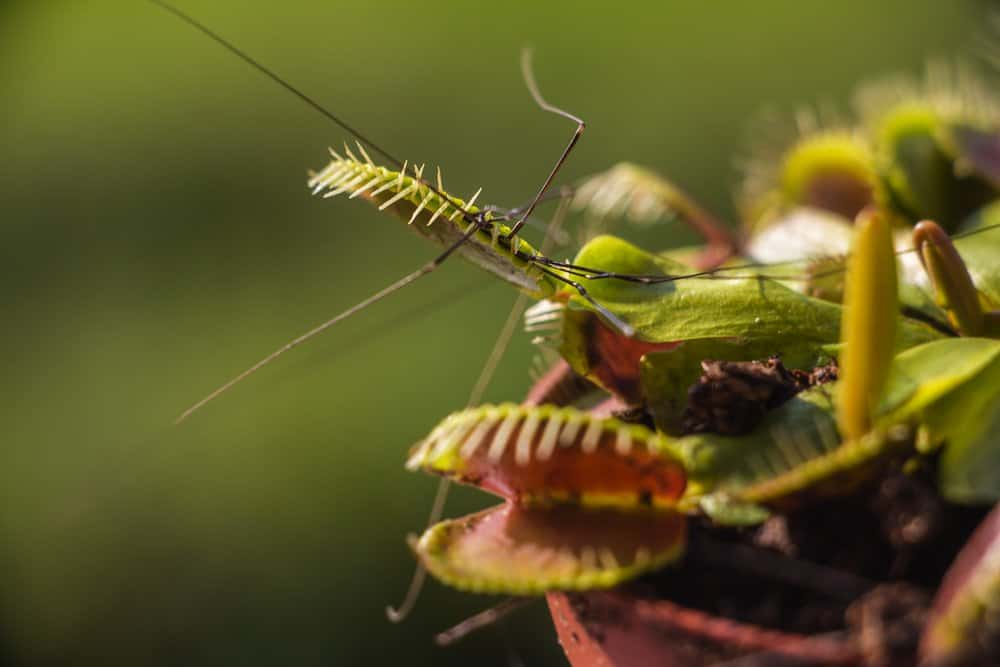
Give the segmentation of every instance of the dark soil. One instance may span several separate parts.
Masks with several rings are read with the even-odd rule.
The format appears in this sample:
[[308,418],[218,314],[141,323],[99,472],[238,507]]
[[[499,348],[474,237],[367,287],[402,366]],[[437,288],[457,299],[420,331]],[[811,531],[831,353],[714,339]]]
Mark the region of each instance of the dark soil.
[[[724,618],[797,635],[852,635],[870,665],[912,664],[933,594],[952,561],[987,511],[944,503],[935,489],[933,460],[922,469],[904,475],[896,464],[856,493],[776,514],[761,526],[750,529],[728,529],[706,522],[692,522],[689,547],[684,563],[642,579],[631,586],[634,595],[665,600]],[[768,413],[805,389],[837,379],[836,363],[804,371],[787,369],[777,356],[763,361],[736,362],[704,360],[702,377],[690,387],[684,417],[684,431],[738,435],[749,431]]]
[[[754,528],[726,528],[692,518],[684,561],[624,586],[622,592],[635,598],[672,603],[660,606],[669,614],[672,605],[705,613],[707,618],[724,619],[790,635],[849,640],[853,655],[859,649],[866,665],[877,667],[915,666],[918,645],[935,591],[946,571],[989,509],[948,504],[937,494],[935,460],[925,460],[922,468],[902,473],[904,461],[889,462],[876,477],[850,494],[793,508]],[[704,360],[700,379],[690,387],[682,424],[686,433],[709,432],[736,436],[750,431],[765,415],[804,389],[837,379],[836,363],[806,371],[787,369],[776,356],[763,361],[736,362]],[[691,633],[692,664],[708,664],[722,645],[702,642]],[[650,423],[650,413],[640,408],[615,414],[626,421]],[[772,654],[760,654],[761,664],[786,664]],[[586,603],[586,596],[576,596],[574,605]]]
[[705,523],[691,526],[690,546],[684,562],[641,579],[630,586],[629,592],[641,598],[662,599],[724,618],[794,634],[854,636],[871,665],[911,665],[933,594],[945,571],[987,511],[943,503],[925,475],[904,475],[897,471],[888,474],[862,494],[818,504],[772,518],[754,529],[725,529]]
[[711,432],[726,435],[740,435],[749,432],[761,421],[767,412],[776,408],[804,389],[837,379],[837,366],[833,363],[806,371],[787,369],[776,355],[764,361],[728,361],[706,360],[702,362],[702,376],[688,391],[688,402],[682,417],[682,428],[685,433]]

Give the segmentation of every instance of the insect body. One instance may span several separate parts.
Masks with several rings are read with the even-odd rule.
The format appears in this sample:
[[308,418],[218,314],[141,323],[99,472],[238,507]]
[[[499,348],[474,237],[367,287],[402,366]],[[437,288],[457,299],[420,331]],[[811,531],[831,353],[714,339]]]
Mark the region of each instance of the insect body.
[[509,239],[511,228],[494,221],[494,215],[475,206],[481,188],[466,201],[446,195],[440,168],[437,172],[437,187],[433,189],[423,181],[424,166],[414,167],[410,175],[405,164],[399,172],[375,165],[359,143],[358,149],[364,159],[360,160],[345,146],[346,158],[332,151],[333,160],[321,171],[313,176],[308,183],[315,193],[329,197],[344,194],[352,198],[361,196],[377,205],[380,210],[390,210],[406,221],[414,231],[443,247],[455,246],[471,228],[474,232],[458,247],[457,252],[535,297],[550,296],[555,290],[554,281],[530,261],[539,253],[526,242],[521,241],[516,251],[510,251],[509,242],[501,244],[500,239]]

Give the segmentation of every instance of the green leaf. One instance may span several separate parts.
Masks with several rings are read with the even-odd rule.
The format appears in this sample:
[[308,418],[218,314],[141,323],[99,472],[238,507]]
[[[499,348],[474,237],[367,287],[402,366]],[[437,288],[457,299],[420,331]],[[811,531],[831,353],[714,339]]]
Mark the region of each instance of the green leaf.
[[953,338],[927,344],[902,353],[895,361],[880,409],[882,423],[916,422],[922,426],[924,447],[929,449],[943,442],[947,445],[941,460],[940,483],[942,495],[955,502],[994,502],[1000,499],[1000,341],[980,338]]
[[[841,309],[835,304],[801,295],[773,280],[751,276],[749,269],[732,272],[740,277],[728,278],[725,273],[702,279],[695,278],[650,285],[632,283],[616,280],[583,280],[591,294],[616,315],[636,329],[638,339],[650,342],[671,342],[709,338],[728,338],[747,341],[767,340],[778,349],[813,349],[838,340]],[[603,270],[634,274],[659,275],[681,275],[686,271],[683,267],[646,252],[618,238],[604,235],[594,239],[583,248],[575,260],[578,264]],[[939,337],[937,333],[920,323],[904,322],[898,343],[901,349]],[[585,301],[575,296],[570,300],[573,307],[591,310]]]
[[572,506],[526,507],[509,502],[476,514],[440,523],[428,529],[414,546],[419,559],[435,577],[454,587],[475,592],[532,595],[557,590],[584,590],[607,588],[678,559],[683,552],[686,518],[675,512],[622,512],[611,509],[583,509]]
[[[883,396],[877,411],[882,420],[898,421],[920,415],[926,408],[954,390],[970,383],[980,373],[1000,361],[1000,341],[978,338],[950,338],[929,343],[904,351],[895,358]],[[989,387],[978,383],[974,388],[988,393]]]
[[833,414],[833,397],[827,384],[802,392],[766,415],[760,424],[748,434],[739,436],[727,436],[710,433],[689,435],[671,442],[671,447],[680,454],[689,475],[689,489],[692,494],[708,490],[734,492],[761,481],[765,481],[790,470],[802,462],[819,456],[838,447],[841,441]]
[[606,324],[597,316],[588,311],[563,309],[561,339],[559,351],[575,372],[586,377],[609,392],[621,397],[629,404],[637,404],[643,401],[644,395],[641,362],[648,355],[675,348],[682,344],[678,342],[652,343],[625,336]]
[[901,455],[912,446],[913,427],[919,426],[927,443],[948,443],[941,462],[941,484],[943,495],[957,502],[997,501],[1000,497],[1000,341],[970,338],[953,338],[929,343],[903,352],[894,359],[872,431],[860,439],[843,442],[832,421],[831,395],[844,390],[842,381],[805,391],[767,416],[762,424],[747,437],[731,439],[713,435],[689,436],[672,444],[681,454],[689,473],[689,494],[722,491],[751,502],[774,502],[805,491],[812,495],[847,492],[877,468],[878,463],[895,454]]
[[683,461],[688,474],[688,489],[682,506],[709,493],[743,501],[773,503],[802,495],[844,494],[869,477],[882,460],[911,448],[913,427],[920,426],[928,442],[948,442],[942,461],[942,488],[947,497],[960,502],[1000,499],[1000,415],[1000,341],[970,338],[952,338],[922,345],[899,354],[894,360],[872,432],[859,440],[847,441],[837,429],[833,411],[834,396],[843,389],[842,382],[828,383],[803,392],[772,412],[749,434],[738,438],[705,433],[677,439],[669,444]]
[[802,494],[819,495],[848,492],[854,484],[867,478],[880,462],[895,454],[902,454],[912,446],[913,427],[919,426],[928,443],[948,443],[941,464],[942,493],[953,501],[1000,500],[1000,366],[1000,341],[975,338],[949,338],[910,349],[895,357],[872,431],[861,439],[844,441],[833,420],[832,399],[843,387],[839,381],[805,391],[770,413],[750,435],[735,438],[713,435],[688,436],[671,443],[688,470],[688,495],[722,492],[744,501],[771,503]]
[[[956,395],[943,399],[928,418],[933,430],[947,433],[948,445],[941,460],[940,485],[942,495],[951,502],[974,504],[988,504],[1000,501],[1000,392],[996,391],[1000,383],[1000,365],[995,364],[989,377],[982,380],[993,383],[991,396],[978,396],[979,400],[971,404],[966,400],[978,398],[974,392],[961,392],[965,396]],[[956,424],[966,424],[956,428]],[[945,425],[952,427],[946,430]]]
[[787,368],[811,369],[828,362],[829,358],[823,350],[806,348],[776,349],[771,341],[761,340],[702,339],[686,341],[669,350],[648,352],[641,360],[641,377],[644,403],[653,415],[657,428],[669,434],[678,434],[681,429],[681,418],[688,401],[688,390],[702,374],[701,362],[707,359],[725,361],[745,361],[749,359],[765,359],[772,355],[778,354]]
[[[646,396],[652,405],[665,396],[663,381],[641,391],[638,386],[640,375],[653,378],[657,372],[638,368],[644,354],[651,364],[667,363],[680,381],[697,377],[699,359],[689,350],[680,350],[678,356],[652,353],[675,347],[678,342],[718,341],[699,343],[699,349],[726,348],[735,351],[719,358],[737,360],[735,350],[746,349],[746,354],[738,359],[764,358],[779,353],[787,366],[806,369],[825,357],[825,349],[839,341],[841,306],[803,295],[773,280],[750,276],[748,270],[740,270],[737,278],[689,279],[650,285],[611,280],[585,280],[588,291],[615,315],[637,330],[634,341],[614,333],[611,340],[605,340],[608,330],[586,301],[572,296],[563,321],[561,354],[579,374],[585,375],[634,404]],[[603,235],[588,243],[576,259],[579,264],[603,270],[642,275],[678,275],[690,272],[685,267],[648,253],[618,238]],[[904,349],[942,336],[924,324],[901,317],[896,349]]]
[[[835,305],[810,299],[794,292],[773,281],[751,278],[691,279],[648,285],[612,280],[588,280],[585,285],[592,295],[616,315],[636,329],[638,339],[651,342],[669,342],[707,338],[727,338],[785,340],[805,339],[810,341],[833,342],[840,312]],[[574,261],[578,264],[608,271],[649,275],[682,275],[690,271],[614,237],[602,236],[593,240],[584,247]],[[571,304],[587,309],[586,301],[574,297]]]
[[811,484],[863,461],[864,457],[844,451],[834,415],[833,398],[830,391],[831,383],[802,392],[766,415],[764,419],[751,433],[741,436],[726,436],[710,433],[691,435],[672,441],[671,446],[684,462],[688,473],[688,490],[684,501],[710,494],[741,501],[762,502],[775,500],[809,488]]
[[612,418],[599,418],[571,407],[505,405],[485,406],[455,413],[447,418],[425,439],[412,449],[407,467],[445,476],[480,488],[518,503],[567,503],[590,507],[612,506],[626,509],[673,506],[685,489],[685,473],[679,462],[667,447],[667,438],[640,425],[628,424]]

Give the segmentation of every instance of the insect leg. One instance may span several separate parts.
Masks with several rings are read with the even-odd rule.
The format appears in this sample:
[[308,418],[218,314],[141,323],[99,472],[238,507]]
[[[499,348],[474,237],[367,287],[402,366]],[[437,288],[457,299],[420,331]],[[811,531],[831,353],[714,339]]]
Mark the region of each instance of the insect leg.
[[[491,222],[507,222],[518,219],[530,207],[533,200],[518,207],[507,209],[495,206],[487,206],[483,208],[492,213]],[[562,203],[566,199],[568,205],[577,192],[574,185],[564,184],[556,188],[551,188],[538,200],[537,206],[552,200]],[[529,218],[525,220],[525,225],[542,226],[552,231],[551,241],[558,245],[565,245],[569,240],[569,234],[563,229],[553,230],[551,224],[540,223],[533,218]]]
[[571,287],[613,326],[623,335],[627,337],[632,337],[636,334],[634,328],[622,320],[591,296],[584,286],[580,283],[545,267],[541,265],[540,270],[554,279]]
[[480,226],[473,222],[460,238],[439,255],[416,270],[406,275],[332,318],[285,344],[209,394],[179,415],[174,423],[179,424],[208,403],[223,394],[237,384],[273,361],[278,357],[342,321],[435,270],[473,235],[478,231]]
[[[330,110],[266,66],[204,24],[166,0],[148,0],[153,4],[168,12],[206,36],[211,40],[243,61],[251,67],[267,77],[326,118],[351,135],[361,144],[367,145],[371,150],[379,154],[398,169],[404,169],[404,163]],[[414,179],[444,200],[449,199],[440,189],[418,175]],[[474,218],[466,209],[456,206],[466,220],[472,222]]]
[[[488,358],[470,394],[465,408],[473,407],[479,403],[501,360],[508,347],[516,326],[522,316],[527,303],[528,296],[522,292],[518,296],[496,340]],[[418,562],[403,600],[398,607],[387,606],[386,610],[387,618],[392,622],[397,623],[405,620],[416,604],[426,579],[427,569]],[[555,239],[559,234],[569,207],[572,190],[561,190],[562,198],[543,239],[541,247],[543,253],[547,252]],[[439,481],[427,522],[427,528],[441,520],[452,482],[443,476]]]
[[526,207],[512,227],[509,234],[512,244],[512,249],[516,247],[516,235],[547,191],[559,170],[585,130],[586,124],[582,119],[564,110],[549,104],[542,96],[535,80],[531,65],[532,53],[531,49],[524,49],[522,53],[521,61],[522,73],[529,91],[537,105],[544,110],[571,120],[577,124],[576,130],[531,203]]
[[529,603],[532,599],[512,597],[477,614],[436,635],[434,639],[436,644],[443,647],[451,645],[473,632],[496,622],[513,612]]
[[[807,264],[811,259],[796,259],[770,263],[749,261],[676,275],[652,275],[624,274],[552,259],[541,254],[525,255],[521,259],[546,267],[557,269],[562,273],[589,280],[609,279],[651,285],[691,279],[772,279],[780,281],[807,280],[837,275],[844,272],[846,264],[842,263],[838,266],[808,276],[770,275],[763,273],[738,274],[733,272],[772,267],[781,267]],[[995,223],[951,235],[952,240],[973,236],[1000,229],[1000,223]],[[915,245],[894,251],[896,256],[917,252]]]

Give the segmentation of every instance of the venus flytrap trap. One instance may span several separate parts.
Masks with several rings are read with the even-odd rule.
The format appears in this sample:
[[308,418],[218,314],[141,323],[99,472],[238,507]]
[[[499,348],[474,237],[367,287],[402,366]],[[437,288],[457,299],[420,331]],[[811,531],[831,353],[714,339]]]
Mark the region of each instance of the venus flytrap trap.
[[601,227],[609,220],[625,218],[635,224],[646,226],[657,223],[668,217],[678,219],[700,235],[706,242],[706,248],[698,250],[693,262],[697,266],[708,268],[718,265],[736,251],[738,243],[734,235],[709,212],[702,207],[678,186],[649,170],[630,163],[619,163],[605,172],[591,177],[579,186],[573,195],[573,207],[587,214],[588,223],[584,228],[584,238],[597,236]]
[[[868,89],[859,94],[859,120],[826,127],[805,113],[788,147],[753,160],[740,199],[746,238],[738,239],[673,183],[644,168],[622,163],[558,194],[597,221],[625,217],[643,223],[677,216],[702,234],[708,247],[656,252],[590,229],[573,261],[557,261],[519,236],[584,128],[582,120],[544,102],[526,65],[525,80],[539,107],[577,122],[577,129],[537,195],[527,205],[509,210],[480,205],[481,189],[464,200],[447,192],[440,171],[400,161],[200,24],[165,6],[317,109],[358,140],[308,179],[314,195],[364,199],[444,249],[432,261],[275,352],[189,410],[182,419],[278,355],[434,270],[455,253],[540,301],[526,313],[526,327],[562,359],[526,404],[474,405],[450,415],[412,448],[405,466],[487,491],[503,502],[473,516],[437,521],[410,544],[419,562],[442,583],[465,590],[520,596],[548,594],[555,609],[569,599],[602,605],[594,591],[612,588],[671,617],[674,599],[714,621],[723,615],[759,640],[761,625],[785,632],[778,652],[806,652],[788,637],[836,633],[824,646],[843,664],[916,664],[919,635],[927,661],[994,655],[984,642],[970,647],[968,635],[996,640],[999,568],[993,556],[996,529],[988,529],[964,567],[975,572],[946,589],[929,623],[921,622],[887,663],[887,636],[849,619],[869,614],[887,585],[905,586],[914,600],[932,591],[948,562],[929,564],[928,552],[953,554],[969,534],[951,535],[934,516],[982,515],[1000,496],[1000,202],[1000,101],[964,74]],[[687,593],[683,582],[705,576],[706,568],[741,585],[794,586],[797,595],[791,622],[755,616],[746,597],[720,604],[729,591]],[[930,510],[917,514],[893,488],[910,488]],[[810,605],[822,605],[833,624],[808,623]],[[817,551],[830,522],[834,545]],[[711,623],[684,629],[694,637]],[[630,665],[627,653],[607,660]],[[748,597],[779,595],[766,588]],[[843,564],[873,558],[865,567]]]
[[[584,418],[553,406],[489,407],[453,416],[414,449],[409,465],[502,495],[508,516],[524,508],[553,520],[562,513],[571,518],[540,533],[514,531],[503,536],[478,529],[482,514],[432,527],[413,545],[418,556],[439,579],[453,586],[515,595],[612,587],[659,566],[698,569],[675,530],[644,533],[648,542],[618,535],[623,549],[644,554],[642,559],[597,561],[593,555],[611,547],[603,530],[610,512],[616,522],[693,520],[748,530],[817,503],[854,505],[885,480],[916,470],[936,470],[938,491],[944,502],[989,505],[1000,497],[995,450],[1000,443],[1000,341],[974,337],[992,333],[984,323],[995,316],[996,250],[974,254],[968,267],[956,245],[994,244],[977,235],[983,222],[949,225],[973,233],[954,241],[935,223],[924,221],[910,235],[904,230],[927,209],[971,214],[989,178],[944,176],[935,200],[903,196],[929,167],[918,162],[937,135],[929,132],[930,111],[916,124],[909,108],[896,111],[885,136],[899,165],[878,166],[884,146],[863,147],[856,133],[803,138],[787,155],[780,193],[771,195],[758,235],[801,228],[784,246],[784,265],[742,261],[706,273],[607,235],[592,239],[572,261],[587,292],[636,332],[626,337],[589,304],[571,293],[538,307],[528,322],[534,331],[544,321],[571,369],[631,408],[648,427],[641,439],[659,438],[657,463],[639,467],[675,466],[684,492],[664,503],[642,476],[617,476],[614,465],[596,462],[614,451],[626,467],[635,434],[598,448],[596,432],[621,431],[620,421],[609,418],[589,421],[590,438],[564,426]],[[598,210],[642,215],[663,203],[619,194],[594,197],[624,180],[622,166],[583,188]],[[980,583],[952,615],[945,613],[926,632],[948,623],[982,633],[993,589]],[[878,664],[883,648],[851,634],[842,648],[854,661]],[[976,581],[994,582],[999,576],[992,559],[979,563]],[[566,461],[556,475],[539,473],[563,446]],[[896,548],[920,550],[919,539],[894,536]],[[705,408],[695,398],[720,391],[725,399]],[[872,581],[869,592],[854,603],[862,609],[882,590]],[[916,664],[916,639],[904,648],[906,664]],[[601,479],[581,473],[590,464],[603,470]],[[594,494],[601,484],[616,484],[614,494]],[[481,447],[492,468],[475,460]],[[697,423],[714,409],[724,416]],[[898,261],[911,268],[897,278]],[[544,567],[558,561],[558,577]],[[913,254],[925,273],[912,271]],[[910,140],[924,149],[903,149]],[[929,159],[941,159],[935,145]]]
[[446,476],[504,497],[505,504],[475,515],[431,526],[413,547],[421,560],[435,576],[455,587],[474,591],[513,594],[542,593],[551,590],[584,590],[611,586],[675,559],[683,551],[684,521],[674,508],[684,489],[686,480],[680,462],[668,451],[665,437],[639,425],[593,416],[572,408],[509,405],[479,407],[452,415],[412,452],[406,467]]
[[773,146],[768,144],[756,148],[754,158],[748,160],[744,167],[746,173],[738,198],[744,219],[757,230],[784,218],[791,211],[804,206],[812,211],[828,211],[841,219],[851,220],[866,206],[876,202],[887,203],[888,195],[877,171],[871,145],[856,128],[838,126],[823,128],[812,114],[802,111],[795,119],[798,132],[789,148],[776,154]]

